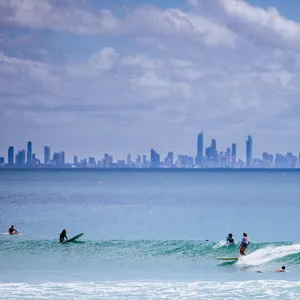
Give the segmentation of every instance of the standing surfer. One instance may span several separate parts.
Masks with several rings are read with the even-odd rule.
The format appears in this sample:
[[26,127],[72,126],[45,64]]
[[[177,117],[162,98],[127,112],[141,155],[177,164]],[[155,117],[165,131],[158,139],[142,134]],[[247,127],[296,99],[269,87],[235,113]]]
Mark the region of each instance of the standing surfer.
[[247,248],[250,243],[250,240],[246,232],[244,232],[243,235],[242,241],[240,245],[240,254],[244,256],[246,256],[245,252]]
[[66,235],[67,232],[65,228],[61,233],[60,236],[60,241],[61,243],[64,242],[65,237],[67,241],[68,239]]

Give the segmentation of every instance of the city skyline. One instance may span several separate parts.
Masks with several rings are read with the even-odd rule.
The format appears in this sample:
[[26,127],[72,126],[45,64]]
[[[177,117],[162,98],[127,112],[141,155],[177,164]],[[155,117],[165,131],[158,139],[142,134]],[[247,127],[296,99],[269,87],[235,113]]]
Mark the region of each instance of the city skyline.
[[300,152],[296,155],[291,152],[287,152],[284,154],[263,152],[260,157],[253,157],[253,140],[251,135],[248,135],[245,145],[246,160],[244,162],[237,154],[237,144],[233,143],[224,150],[218,149],[216,139],[212,137],[210,145],[206,146],[204,143],[204,133],[200,132],[197,137],[194,156],[169,151],[165,157],[151,147],[149,157],[147,153],[139,154],[134,158],[129,152],[126,159],[115,157],[106,152],[102,158],[90,156],[86,157],[73,156],[73,161],[67,161],[65,152],[61,150],[52,154],[50,146],[45,145],[43,158],[39,158],[33,151],[33,142],[27,141],[27,152],[23,149],[15,149],[12,145],[8,147],[7,156],[7,161],[4,157],[0,156],[0,166],[5,167],[62,167],[95,168],[300,168]]
[[[208,137],[217,139],[219,148],[225,149],[230,146],[228,142],[242,145],[250,132],[255,141],[252,157],[260,156],[263,151],[284,153],[288,150],[295,153],[300,149],[298,130],[300,125],[298,100],[300,71],[298,55],[300,30],[300,1],[254,0],[176,0],[172,1],[144,0],[123,3],[91,0],[73,1],[61,1],[39,0],[40,5],[30,5],[31,1],[2,1],[0,12],[1,31],[0,36],[0,130],[1,136],[0,153],[6,154],[8,145],[13,144],[18,149],[24,148],[27,152],[27,140],[34,141],[37,156],[42,157],[44,144],[49,144],[54,149],[64,149],[68,161],[76,154],[81,157],[91,155],[95,157],[108,151],[115,157],[124,157],[130,152],[134,156],[154,147],[165,156],[171,149],[194,156],[194,138],[202,128],[205,133],[204,144],[210,144]],[[241,154],[237,146],[238,156],[246,160],[244,150]],[[35,22],[35,16],[40,16],[39,22]]]

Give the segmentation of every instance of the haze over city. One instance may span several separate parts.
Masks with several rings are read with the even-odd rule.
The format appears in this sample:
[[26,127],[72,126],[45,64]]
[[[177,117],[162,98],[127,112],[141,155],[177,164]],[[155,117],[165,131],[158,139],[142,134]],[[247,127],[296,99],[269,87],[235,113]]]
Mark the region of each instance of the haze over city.
[[205,131],[204,144],[208,146],[214,137],[218,142],[218,149],[223,151],[233,143],[238,144],[238,156],[246,161],[245,142],[249,134],[254,138],[253,157],[261,157],[261,152],[282,153],[293,152],[296,156],[300,149],[299,129],[299,44],[300,38],[299,1],[176,0],[172,1],[105,1],[88,0],[68,1],[46,0],[8,1],[0,0],[0,128],[1,132],[0,155],[6,156],[8,146],[14,145],[16,149],[24,149],[28,140],[33,141],[37,156],[43,158],[43,145],[50,145],[54,151],[65,150],[67,161],[73,161],[73,155],[100,157],[106,153],[125,160],[129,152],[134,157],[153,148],[164,156],[170,151],[195,156],[195,138],[200,131]]

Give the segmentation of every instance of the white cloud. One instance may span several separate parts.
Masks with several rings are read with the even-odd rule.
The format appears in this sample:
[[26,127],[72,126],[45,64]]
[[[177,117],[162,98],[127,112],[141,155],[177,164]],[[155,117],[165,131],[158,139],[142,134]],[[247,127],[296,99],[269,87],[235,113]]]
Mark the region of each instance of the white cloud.
[[142,67],[140,68],[152,70],[159,69],[163,68],[164,66],[163,62],[160,60],[151,59],[144,55],[139,54],[139,55],[129,57],[125,57],[123,60],[123,64],[127,66]]
[[[0,5],[6,9],[6,15],[0,13],[2,25],[36,28],[45,28],[79,34],[76,38],[80,49],[75,48],[71,50],[81,58],[73,56],[62,62],[47,60],[39,61],[21,50],[22,56],[0,52],[0,103],[3,108],[0,114],[0,128],[6,128],[11,134],[1,136],[25,136],[45,142],[45,132],[54,145],[60,145],[70,153],[75,146],[81,149],[79,155],[90,155],[82,145],[86,144],[100,152],[111,151],[118,156],[132,150],[141,152],[155,146],[163,153],[175,146],[177,151],[195,154],[195,137],[204,122],[207,137],[215,135],[223,148],[232,142],[239,143],[241,149],[248,132],[253,133],[257,152],[270,145],[265,143],[282,132],[283,140],[272,144],[279,151],[284,151],[284,143],[300,148],[300,142],[293,140],[300,122],[295,116],[299,113],[300,63],[298,52],[299,24],[284,18],[273,10],[264,10],[242,2],[238,8],[233,1],[206,0],[194,1],[190,11],[175,9],[162,9],[152,6],[143,6],[125,11],[121,17],[108,10],[101,10],[99,15],[89,7],[85,1],[64,2],[45,0],[38,2],[34,1],[0,0]],[[96,42],[86,45],[81,36],[87,34],[103,35]],[[46,57],[52,51],[43,45],[40,52]],[[13,142],[6,138],[0,151],[6,151],[3,147]],[[79,144],[66,143],[69,139],[80,140]],[[21,128],[20,133],[13,134],[14,127]],[[93,47],[95,53],[85,58]],[[94,46],[98,44],[105,45],[98,49]]]
[[106,71],[110,70],[118,58],[119,55],[113,47],[105,47],[93,55],[89,60],[89,64],[98,70],[102,71]]
[[299,49],[300,33],[300,23],[287,19],[280,15],[277,9],[271,6],[268,10],[252,5],[246,1],[242,0],[235,1],[229,0],[217,0],[213,1],[205,0],[194,0],[192,5],[199,6],[198,13],[205,12],[207,13],[209,18],[214,20],[218,23],[221,23],[229,29],[235,32],[242,38],[262,45],[271,46],[285,47],[288,45],[293,47]]
[[110,32],[114,30],[118,27],[118,21],[109,10],[104,9],[96,14],[91,11],[86,1],[78,1],[68,2],[49,0],[25,0],[0,0],[0,24],[15,25],[21,27],[27,27],[37,29],[49,29],[62,31],[66,31],[77,34],[100,34]]

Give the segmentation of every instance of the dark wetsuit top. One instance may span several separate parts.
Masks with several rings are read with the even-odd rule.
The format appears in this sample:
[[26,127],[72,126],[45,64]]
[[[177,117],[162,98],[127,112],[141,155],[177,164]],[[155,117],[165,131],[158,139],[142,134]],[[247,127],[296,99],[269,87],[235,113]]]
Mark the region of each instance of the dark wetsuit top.
[[67,239],[68,239],[66,235],[66,233],[62,232],[60,235],[60,242],[63,242],[65,237]]
[[13,233],[17,231],[15,229],[11,227],[11,229],[10,227],[8,231],[9,233],[10,234],[15,234]]
[[234,243],[234,239],[232,238],[227,237],[227,242],[230,243]]

